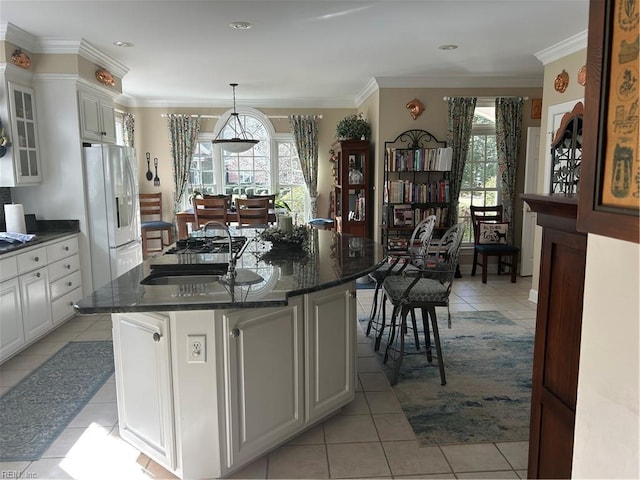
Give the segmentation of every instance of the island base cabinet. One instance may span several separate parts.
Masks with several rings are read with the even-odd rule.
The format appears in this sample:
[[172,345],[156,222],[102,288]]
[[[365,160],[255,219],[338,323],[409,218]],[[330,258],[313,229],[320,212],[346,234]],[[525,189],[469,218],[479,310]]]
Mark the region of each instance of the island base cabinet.
[[230,468],[250,460],[289,438],[303,426],[303,343],[302,298],[296,298],[287,307],[272,309],[243,309],[222,314],[222,348],[227,354],[224,360],[224,384],[228,385],[224,400],[228,418],[226,434],[226,467]]
[[169,317],[155,313],[112,314],[115,372],[120,436],[171,471],[176,468],[175,451],[175,442],[171,372],[171,356],[169,338]]
[[356,369],[355,365],[356,333],[356,323],[344,320],[356,317],[355,284],[349,289],[345,290],[344,286],[337,287],[307,295],[305,299],[305,370],[306,422],[313,422],[331,413],[354,398]]

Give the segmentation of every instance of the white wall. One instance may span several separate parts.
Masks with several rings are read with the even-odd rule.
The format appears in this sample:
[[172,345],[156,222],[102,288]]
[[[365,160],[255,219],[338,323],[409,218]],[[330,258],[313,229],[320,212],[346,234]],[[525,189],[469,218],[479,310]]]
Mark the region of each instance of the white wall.
[[640,368],[639,345],[640,329],[640,245],[633,243],[590,234],[588,238],[584,301],[573,463],[573,478],[640,478],[639,442],[640,420],[639,412]]

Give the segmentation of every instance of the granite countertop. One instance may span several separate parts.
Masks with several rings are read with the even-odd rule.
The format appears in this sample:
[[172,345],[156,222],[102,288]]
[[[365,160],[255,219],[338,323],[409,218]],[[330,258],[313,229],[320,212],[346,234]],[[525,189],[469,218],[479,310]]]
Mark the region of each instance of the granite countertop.
[[[227,254],[194,254],[178,255],[166,254],[153,257],[79,301],[75,306],[76,311],[83,314],[131,312],[193,310],[287,306],[289,297],[321,290],[352,281],[376,269],[384,260],[383,247],[372,240],[325,230],[311,229],[309,240],[305,248],[273,248],[273,243],[256,238],[255,230],[243,229],[241,235],[249,238],[246,248],[237,263],[237,284],[232,286],[223,281],[192,283],[181,285],[141,285],[141,281],[151,273],[153,264],[174,264],[187,263],[205,269],[210,265],[226,263]],[[259,282],[248,285],[242,285],[243,278],[255,277],[256,273],[262,278]]]
[[0,240],[0,256],[6,254],[17,252],[21,250],[55,240],[76,233],[80,233],[79,220],[37,220],[37,228],[35,232],[28,232],[35,234],[35,238],[24,243],[13,243]]

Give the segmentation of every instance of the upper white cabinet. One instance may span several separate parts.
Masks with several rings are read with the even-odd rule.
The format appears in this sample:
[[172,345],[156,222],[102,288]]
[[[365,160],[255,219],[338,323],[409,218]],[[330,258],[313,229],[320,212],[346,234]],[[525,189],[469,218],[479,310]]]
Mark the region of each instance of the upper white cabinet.
[[107,97],[85,88],[81,88],[78,92],[81,137],[82,141],[93,143],[116,143],[115,116],[113,101]]
[[0,159],[0,186],[9,186],[34,185],[40,183],[42,179],[36,115],[36,104],[34,90],[28,86],[10,81],[7,84],[8,115],[10,119],[6,126],[11,144],[4,157]]

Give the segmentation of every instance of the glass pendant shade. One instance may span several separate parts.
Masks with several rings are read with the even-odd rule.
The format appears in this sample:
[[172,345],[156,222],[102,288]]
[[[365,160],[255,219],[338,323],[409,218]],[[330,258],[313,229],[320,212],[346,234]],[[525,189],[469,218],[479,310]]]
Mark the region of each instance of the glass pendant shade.
[[[216,137],[212,142],[214,145],[218,145],[225,150],[232,153],[241,153],[249,150],[259,142],[259,140],[248,138],[246,133],[239,119],[236,111],[235,92],[235,88],[238,84],[233,83],[229,85],[233,87],[233,112],[219,131],[218,135]],[[221,136],[231,121],[235,134],[238,136],[231,138],[221,138]]]

